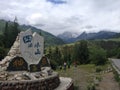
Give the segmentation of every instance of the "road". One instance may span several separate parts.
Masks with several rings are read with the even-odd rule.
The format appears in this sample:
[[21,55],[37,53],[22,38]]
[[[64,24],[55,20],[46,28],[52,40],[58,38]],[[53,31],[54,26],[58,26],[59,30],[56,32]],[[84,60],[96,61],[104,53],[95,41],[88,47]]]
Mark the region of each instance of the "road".
[[120,59],[115,59],[109,58],[109,59],[111,62],[114,69],[120,74]]

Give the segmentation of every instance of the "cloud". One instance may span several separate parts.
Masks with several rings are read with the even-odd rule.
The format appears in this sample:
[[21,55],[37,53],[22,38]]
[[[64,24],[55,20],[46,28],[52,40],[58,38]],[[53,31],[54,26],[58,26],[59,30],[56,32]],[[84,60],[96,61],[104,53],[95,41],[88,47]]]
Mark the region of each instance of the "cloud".
[[1,7],[0,14],[0,18],[5,19],[13,20],[16,15],[20,24],[29,24],[35,26],[44,30],[52,33],[56,35],[65,31],[73,31],[80,32],[84,31],[91,32],[95,31],[94,32],[104,29],[108,29],[113,30],[120,31],[120,7],[119,9],[120,4],[120,0],[20,0],[19,2],[16,0],[1,0],[0,3],[0,9]]
[[38,13],[35,13],[31,15],[26,18],[26,19],[29,23],[34,25],[38,23],[39,23],[39,19],[41,19],[43,17],[42,14]]
[[47,1],[52,3],[55,4],[65,4],[67,2],[63,0],[47,0]]

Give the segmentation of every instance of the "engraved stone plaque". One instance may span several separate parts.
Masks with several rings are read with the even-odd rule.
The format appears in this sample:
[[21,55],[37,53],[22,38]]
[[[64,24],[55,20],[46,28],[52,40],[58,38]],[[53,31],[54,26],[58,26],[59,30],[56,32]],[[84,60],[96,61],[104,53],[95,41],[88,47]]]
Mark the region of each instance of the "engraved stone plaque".
[[19,56],[15,57],[14,57],[9,64],[9,66],[7,68],[8,71],[17,71],[28,70],[28,65],[26,61],[21,57],[17,57]]
[[33,33],[29,30],[26,31],[21,33],[20,34],[20,49],[22,57],[25,59],[28,64],[28,65],[33,64],[38,64],[43,55],[43,53],[44,49],[43,51],[44,45],[44,38],[38,34],[36,33],[31,34]]
[[41,66],[42,67],[50,67],[50,63],[47,57],[43,56],[39,63]]

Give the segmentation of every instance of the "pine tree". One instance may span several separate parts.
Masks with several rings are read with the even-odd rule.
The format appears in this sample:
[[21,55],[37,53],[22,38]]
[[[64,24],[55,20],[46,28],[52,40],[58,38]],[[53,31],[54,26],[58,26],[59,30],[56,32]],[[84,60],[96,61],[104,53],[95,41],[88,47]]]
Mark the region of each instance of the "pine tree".
[[14,38],[16,38],[16,37],[20,31],[19,32],[18,26],[19,26],[17,21],[17,17],[15,17],[13,25],[13,31],[12,31],[14,35]]
[[48,56],[51,60],[52,58],[52,50],[50,46],[48,52]]
[[17,18],[15,17],[13,24],[10,28],[10,33],[11,31],[10,35],[11,41],[10,39],[11,42],[10,47],[11,47],[15,40],[17,36],[20,31],[18,27],[19,27],[19,24],[17,22]]
[[61,59],[61,53],[58,47],[55,48],[54,56],[54,58],[55,56],[54,61],[55,59],[59,66],[60,65],[62,64]]
[[7,48],[9,47],[9,41],[8,37],[9,35],[8,26],[8,22],[5,23],[5,28],[3,34],[3,39],[4,47]]
[[68,46],[64,46],[63,49],[63,56],[64,62],[67,62],[68,60]]
[[81,41],[79,49],[79,55],[80,53],[79,57],[80,55],[80,61],[78,61],[82,64],[85,64],[89,62],[89,52],[87,44],[87,41]]
[[75,44],[74,50],[74,54],[73,58],[76,63],[76,61],[79,62],[79,64],[84,64],[89,63],[89,52],[87,44],[87,41],[82,41],[79,43]]
[[55,70],[58,64],[57,63],[54,56],[54,52],[53,52],[51,47],[49,47],[48,54],[48,58],[50,59],[50,63],[53,70],[54,69]]

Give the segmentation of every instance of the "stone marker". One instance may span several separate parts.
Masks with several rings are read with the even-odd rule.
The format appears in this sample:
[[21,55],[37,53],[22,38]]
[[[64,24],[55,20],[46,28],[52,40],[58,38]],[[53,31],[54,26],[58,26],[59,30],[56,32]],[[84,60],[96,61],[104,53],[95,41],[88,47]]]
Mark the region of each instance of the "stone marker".
[[[53,90],[59,86],[60,82],[59,76],[57,72],[55,72],[51,69],[49,60],[47,57],[43,56],[44,46],[44,38],[38,34],[37,33],[33,33],[29,30],[26,30],[28,31],[22,32],[17,36],[16,40],[8,53],[8,54],[0,63],[0,90]],[[71,83],[73,82],[69,82],[65,88],[64,90],[73,90],[72,87],[73,87]],[[63,90],[62,88],[58,89],[61,90]]]
[[20,51],[22,56],[26,61],[28,64],[28,65],[33,64],[38,64],[40,59],[41,59],[43,55],[44,41],[43,37],[37,34],[38,33],[35,33],[31,34],[33,33],[29,30],[25,31],[27,32],[21,33],[20,34]]
[[0,65],[2,69],[2,70],[17,71],[23,70],[32,71],[40,71],[41,69],[40,70],[40,65],[39,63],[40,61],[43,56],[44,46],[44,38],[38,34],[36,32],[32,34],[31,30],[26,30],[28,31],[22,32],[17,36],[16,40],[10,50],[8,54],[2,61],[1,63],[0,61]]

